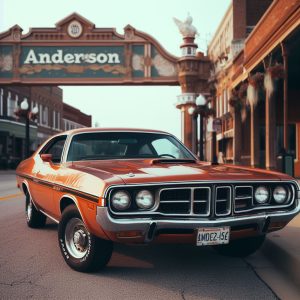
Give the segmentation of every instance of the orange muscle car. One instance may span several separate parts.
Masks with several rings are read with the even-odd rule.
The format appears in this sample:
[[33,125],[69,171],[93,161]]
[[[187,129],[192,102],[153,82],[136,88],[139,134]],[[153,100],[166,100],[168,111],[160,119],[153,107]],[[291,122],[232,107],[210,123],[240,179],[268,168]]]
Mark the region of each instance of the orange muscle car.
[[74,130],[56,135],[44,143],[33,156],[21,162],[17,169],[17,181],[26,198],[26,216],[28,226],[33,228],[44,227],[47,217],[58,223],[58,241],[63,256],[68,265],[77,271],[90,271],[97,270],[107,264],[113,251],[113,243],[144,243],[159,242],[192,243],[198,246],[212,245],[219,253],[227,255],[244,256],[251,254],[261,246],[267,233],[283,228],[300,210],[300,195],[298,182],[285,174],[257,169],[227,165],[216,165],[201,161],[173,136],[165,132],[129,129],[85,129]]

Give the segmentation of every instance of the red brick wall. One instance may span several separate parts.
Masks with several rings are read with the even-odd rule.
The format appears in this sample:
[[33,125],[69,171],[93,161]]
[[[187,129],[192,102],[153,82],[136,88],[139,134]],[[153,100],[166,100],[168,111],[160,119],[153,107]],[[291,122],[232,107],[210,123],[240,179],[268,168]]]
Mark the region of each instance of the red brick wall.
[[63,118],[77,123],[85,126],[90,127],[92,126],[92,119],[91,115],[88,115],[83,113],[79,110],[65,103],[63,103]]
[[268,8],[272,2],[272,0],[233,0],[233,39],[243,39],[248,35],[247,30],[247,26],[255,26]]
[[272,2],[274,0],[250,0],[246,1],[246,25],[248,26],[252,26],[256,25],[262,16],[268,8]]
[[245,38],[246,34],[246,0],[233,0],[233,38],[234,40],[238,39],[242,39]]

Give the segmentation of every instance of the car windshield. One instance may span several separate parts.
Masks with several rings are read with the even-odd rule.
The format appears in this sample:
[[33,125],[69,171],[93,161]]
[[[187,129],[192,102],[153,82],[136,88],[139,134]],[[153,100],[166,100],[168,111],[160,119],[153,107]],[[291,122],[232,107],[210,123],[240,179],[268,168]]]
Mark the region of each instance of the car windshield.
[[164,134],[133,132],[92,132],[88,133],[83,133],[75,135],[72,139],[67,157],[67,161],[94,160],[117,159],[148,158],[186,159],[195,159],[184,146],[173,137],[169,135]]

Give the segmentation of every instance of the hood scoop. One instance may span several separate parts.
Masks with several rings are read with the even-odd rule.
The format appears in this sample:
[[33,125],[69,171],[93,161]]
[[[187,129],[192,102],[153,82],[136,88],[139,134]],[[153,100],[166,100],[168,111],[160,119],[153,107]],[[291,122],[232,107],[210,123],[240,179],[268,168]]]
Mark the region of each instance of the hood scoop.
[[191,163],[196,163],[196,160],[192,159],[153,159],[151,162],[151,164],[155,165],[156,164],[174,164]]

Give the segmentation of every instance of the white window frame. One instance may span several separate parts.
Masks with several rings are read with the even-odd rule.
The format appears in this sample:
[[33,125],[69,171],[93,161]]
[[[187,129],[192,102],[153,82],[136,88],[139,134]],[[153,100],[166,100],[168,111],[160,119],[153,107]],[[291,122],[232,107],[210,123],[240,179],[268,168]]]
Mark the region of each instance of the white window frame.
[[1,87],[0,92],[0,114],[2,117],[4,113],[3,110],[3,99],[4,91]]
[[42,123],[43,115],[43,105],[41,104],[39,104],[39,123],[40,125],[44,124]]
[[227,91],[225,88],[223,91],[223,114],[226,114],[227,112]]
[[55,129],[56,129],[56,113],[54,109],[53,112],[53,117],[52,128]]
[[49,123],[48,122],[49,115],[48,112],[48,108],[49,107],[45,106],[43,112],[43,125],[45,125],[47,127]]
[[57,129],[60,130],[61,129],[60,118],[60,112],[57,112]]

